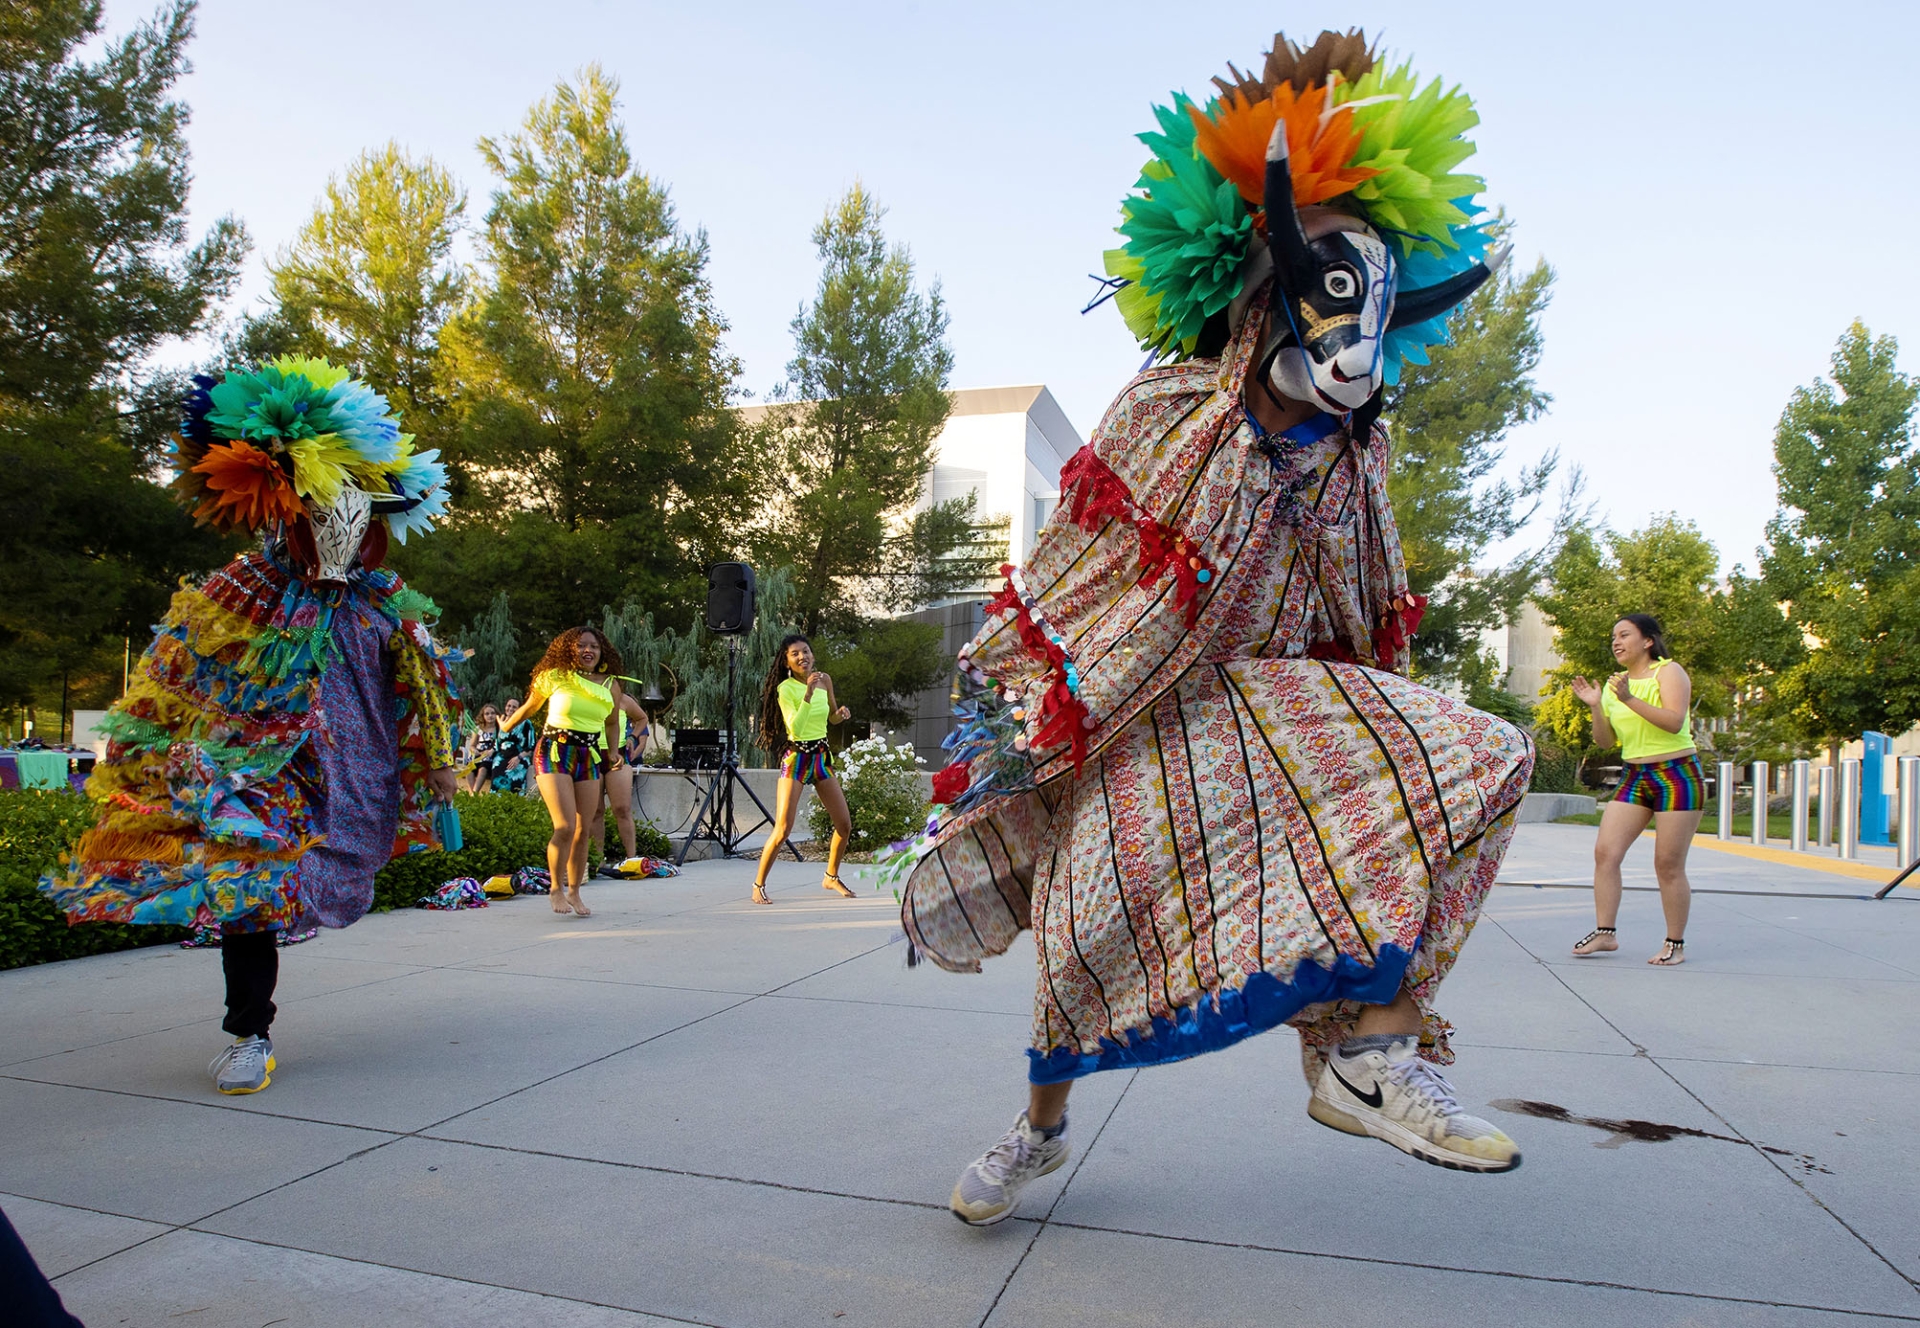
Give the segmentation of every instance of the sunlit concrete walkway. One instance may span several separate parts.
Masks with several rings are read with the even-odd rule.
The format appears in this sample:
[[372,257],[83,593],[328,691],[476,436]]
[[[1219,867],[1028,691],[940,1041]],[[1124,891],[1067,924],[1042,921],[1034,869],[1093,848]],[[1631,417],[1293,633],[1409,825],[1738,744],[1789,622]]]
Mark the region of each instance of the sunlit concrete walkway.
[[[834,900],[818,888],[818,866],[781,865],[772,908],[747,904],[748,864],[700,862],[677,881],[590,886],[591,920],[556,919],[537,898],[466,913],[385,915],[285,952],[275,1083],[255,1098],[219,1098],[202,1068],[220,1044],[218,955],[159,949],[0,974],[0,1202],[85,1323],[260,1328],[270,1325],[992,1325],[1858,1325],[1920,1321],[1920,889],[1874,904],[1866,880],[1699,851],[1688,965],[1669,971],[1644,965],[1664,934],[1655,893],[1628,893],[1618,956],[1576,962],[1567,949],[1592,924],[1585,880],[1592,828],[1523,826],[1500,887],[1447,989],[1462,1097],[1522,1141],[1526,1164],[1511,1176],[1473,1177],[1435,1169],[1309,1121],[1294,1038],[1284,1031],[1188,1064],[1095,1077],[1075,1092],[1073,1163],[1031,1190],[1019,1219],[975,1232],[944,1211],[953,1177],[1019,1110],[1033,955],[1024,945],[974,978],[904,966],[891,899]],[[1651,886],[1649,845],[1630,860],[1629,885]]]

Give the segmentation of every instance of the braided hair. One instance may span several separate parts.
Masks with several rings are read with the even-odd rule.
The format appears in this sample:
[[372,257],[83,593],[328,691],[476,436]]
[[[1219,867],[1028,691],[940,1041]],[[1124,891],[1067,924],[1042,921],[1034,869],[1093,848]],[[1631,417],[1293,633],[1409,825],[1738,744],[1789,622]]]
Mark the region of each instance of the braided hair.
[[798,633],[789,633],[780,640],[762,688],[757,714],[760,743],[775,761],[782,760],[792,744],[779,702],[779,686],[793,674],[787,664],[788,648],[796,643],[811,646],[810,638]]

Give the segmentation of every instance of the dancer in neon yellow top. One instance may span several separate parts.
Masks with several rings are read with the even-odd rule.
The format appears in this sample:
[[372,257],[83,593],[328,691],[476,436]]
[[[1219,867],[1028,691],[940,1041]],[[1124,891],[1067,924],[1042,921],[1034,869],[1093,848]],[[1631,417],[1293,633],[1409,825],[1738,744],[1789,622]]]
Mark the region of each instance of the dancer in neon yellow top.
[[554,827],[548,850],[551,907],[557,913],[589,917],[592,911],[581,900],[580,889],[586,878],[590,832],[606,772],[624,767],[616,719],[624,695],[619,682],[605,671],[606,643],[592,628],[572,628],[555,637],[535,669],[529,698],[502,724],[509,731],[545,704],[548,719],[534,752],[535,778]]
[[805,786],[811,784],[828,811],[834,827],[823,888],[850,899],[855,896],[836,874],[853,829],[844,794],[835,775],[827,735],[828,724],[846,721],[851,711],[837,702],[831,677],[816,668],[811,644],[805,636],[791,633],[782,640],[763,686],[758,718],[763,742],[774,755],[783,757],[776,802],[775,823],[762,853],[754,885],[753,903],[771,903],[764,890],[771,865],[794,825]]
[[[1616,924],[1622,890],[1621,865],[1627,852],[1651,820],[1655,829],[1655,866],[1667,927],[1666,944],[1648,963],[1670,967],[1684,962],[1685,930],[1690,910],[1690,886],[1685,869],[1686,855],[1703,814],[1705,777],[1692,737],[1690,721],[1691,681],[1684,667],[1670,658],[1657,620],[1646,614],[1629,614],[1614,623],[1611,651],[1624,668],[1602,687],[1581,676],[1572,680],[1573,693],[1590,708],[1595,745],[1620,745],[1625,766],[1619,791],[1605,809],[1595,847],[1596,928],[1573,947],[1577,958],[1617,951]],[[1756,814],[1765,815],[1763,793]]]

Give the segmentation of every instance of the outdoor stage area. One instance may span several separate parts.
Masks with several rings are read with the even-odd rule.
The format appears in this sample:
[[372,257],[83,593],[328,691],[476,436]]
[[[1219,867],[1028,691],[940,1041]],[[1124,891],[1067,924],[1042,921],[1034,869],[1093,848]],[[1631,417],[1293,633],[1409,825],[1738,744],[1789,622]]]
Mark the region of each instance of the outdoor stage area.
[[592,919],[556,918],[539,897],[468,912],[387,914],[284,952],[275,1080],[262,1095],[219,1098],[203,1067],[221,1045],[218,954],[157,948],[0,974],[0,1201],[74,1312],[88,1324],[255,1328],[271,1325],[646,1325],[1055,1328],[1065,1325],[1866,1325],[1920,1320],[1920,889],[1874,903],[1872,877],[1702,846],[1692,858],[1696,897],[1683,968],[1647,967],[1663,935],[1647,842],[1633,853],[1618,956],[1574,961],[1568,947],[1591,927],[1589,826],[1523,825],[1503,876],[1497,889],[1444,994],[1460,1057],[1451,1074],[1466,1104],[1520,1140],[1523,1168],[1491,1178],[1444,1171],[1311,1122],[1294,1037],[1283,1030],[1187,1064],[1094,1076],[1075,1090],[1070,1164],[1030,1189],[1016,1220],[969,1230],[945,1210],[954,1177],[1020,1110],[1033,957],[1025,943],[975,977],[907,967],[890,896],[840,901],[819,889],[819,864],[780,864],[771,908],[749,905],[750,863],[701,861],[676,880],[592,884]]

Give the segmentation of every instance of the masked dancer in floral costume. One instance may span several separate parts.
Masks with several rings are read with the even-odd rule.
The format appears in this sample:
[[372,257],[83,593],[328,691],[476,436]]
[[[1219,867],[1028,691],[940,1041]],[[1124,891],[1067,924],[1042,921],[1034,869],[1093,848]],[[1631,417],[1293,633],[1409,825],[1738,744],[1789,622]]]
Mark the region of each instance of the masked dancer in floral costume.
[[1111,406],[1092,441],[1062,471],[1063,504],[961,655],[962,717],[928,834],[904,853],[903,923],[914,951],[951,970],[972,971],[1031,925],[1039,958],[1027,1112],[959,1178],[950,1205],[974,1225],[1005,1219],[1024,1185],[1066,1161],[1068,1088],[1086,1073],[1187,1059],[1288,1022],[1301,1036],[1312,1119],[1448,1168],[1497,1173],[1520,1163],[1512,1139],[1462,1110],[1437,1066],[1451,1062],[1447,1024],[1433,1004],[1505,852],[1533,761],[1528,739],[1514,727],[1405,678],[1423,598],[1411,592],[1387,494],[1388,436],[1378,422],[1384,390],[1445,335],[1445,315],[1499,268],[1472,213],[1481,180],[1452,172],[1473,150],[1460,135],[1478,121],[1467,97],[1377,61],[1361,34],[1325,34],[1305,51],[1278,37],[1258,77],[1233,71],[1204,106],[1178,96],[1143,140],[1154,154],[1123,207],[1123,246],[1106,257],[1121,313],[1154,357]]
[[369,910],[375,872],[397,853],[439,845],[437,816],[454,791],[455,702],[445,652],[426,630],[434,606],[382,565],[390,541],[427,528],[445,506],[446,473],[432,450],[416,452],[382,396],[326,361],[284,357],[252,370],[196,379],[176,445],[176,490],[208,525],[262,535],[261,546],[176,595],[127,692],[101,725],[110,745],[87,786],[101,813],[64,868],[41,887],[76,921],[220,926],[226,986],[226,1031],[236,1039],[210,1067],[221,1093],[251,1093],[267,1087],[277,1062],[269,1035],[278,967],[276,933],[305,926],[345,927]]

